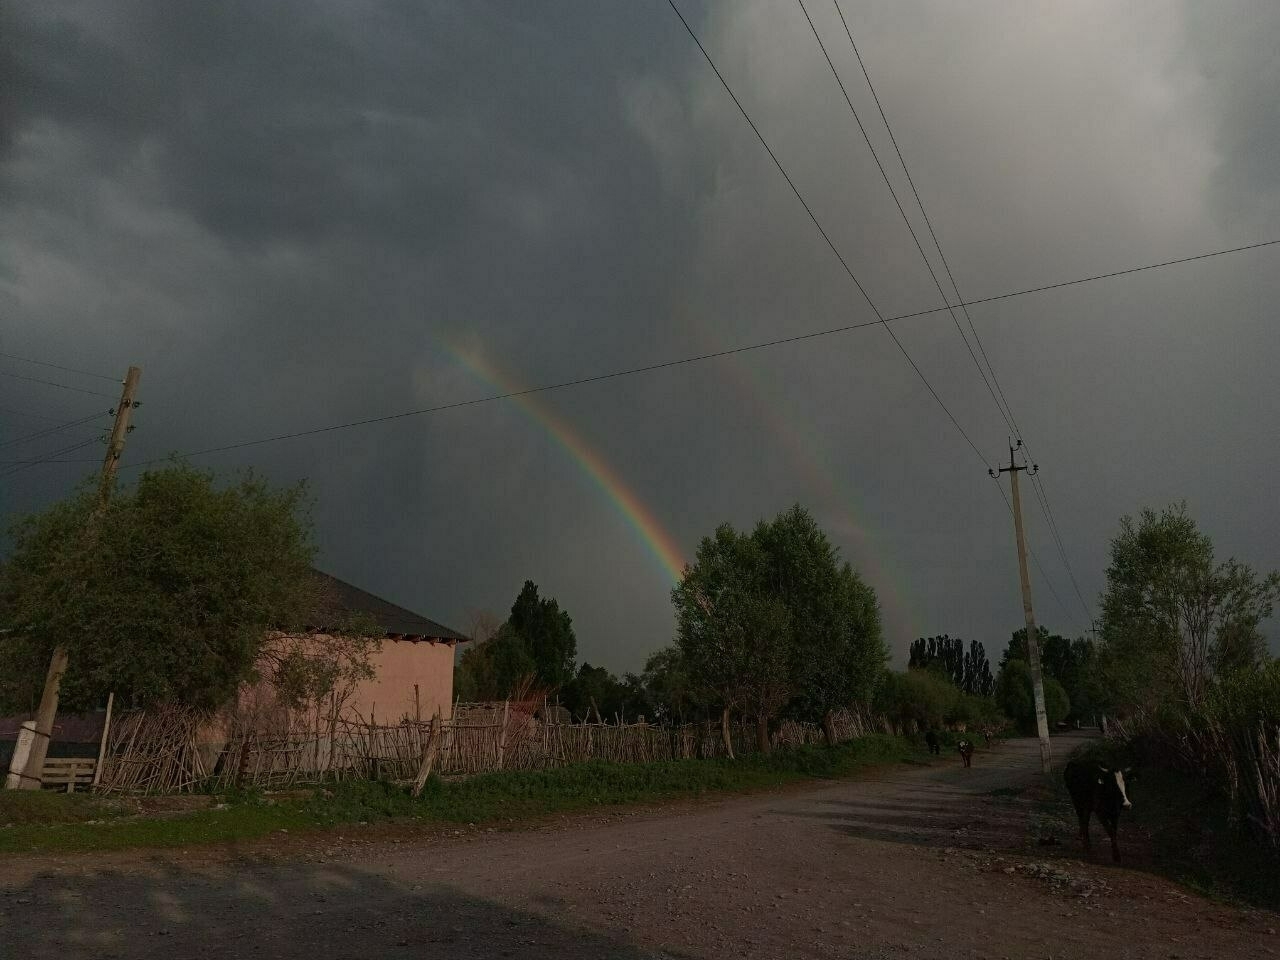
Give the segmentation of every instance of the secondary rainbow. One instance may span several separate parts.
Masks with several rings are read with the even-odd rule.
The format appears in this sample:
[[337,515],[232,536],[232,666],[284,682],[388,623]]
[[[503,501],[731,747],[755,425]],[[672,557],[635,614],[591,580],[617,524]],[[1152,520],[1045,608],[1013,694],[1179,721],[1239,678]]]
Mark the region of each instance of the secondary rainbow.
[[[685,564],[685,556],[677,541],[626,482],[566,419],[556,413],[536,394],[525,394],[511,399],[528,417],[544,429],[579,466],[613,505],[674,582],[681,578]],[[445,349],[459,364],[484,383],[502,393],[514,393],[528,388],[512,375],[498,367],[494,361],[476,352],[465,350],[445,340]]]

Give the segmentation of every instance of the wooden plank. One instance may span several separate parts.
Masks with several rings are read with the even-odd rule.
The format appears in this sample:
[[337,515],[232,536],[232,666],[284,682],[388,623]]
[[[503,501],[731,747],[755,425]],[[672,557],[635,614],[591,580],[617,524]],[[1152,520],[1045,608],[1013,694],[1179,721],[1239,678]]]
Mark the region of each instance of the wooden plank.
[[424,750],[422,760],[413,787],[412,794],[415,798],[420,796],[429,777],[437,755],[442,737],[440,712],[438,710],[431,722],[427,745]]
[[108,741],[108,736],[111,724],[114,698],[114,691],[109,693],[106,709],[106,712],[97,761],[94,772],[93,785],[98,786],[104,762]]

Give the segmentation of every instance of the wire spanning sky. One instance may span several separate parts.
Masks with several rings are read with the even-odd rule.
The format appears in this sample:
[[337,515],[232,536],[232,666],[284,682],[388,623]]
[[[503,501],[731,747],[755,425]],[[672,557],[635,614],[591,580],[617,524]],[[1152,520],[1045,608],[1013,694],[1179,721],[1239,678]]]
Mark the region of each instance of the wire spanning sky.
[[[0,442],[106,410],[109,384],[73,371],[119,376],[134,362],[144,371],[126,463],[427,407],[876,319],[665,0],[612,5],[245,3],[4,4],[0,27],[0,373]],[[583,658],[625,671],[672,638],[672,572],[722,520],[743,527],[801,501],[879,592],[896,655],[917,635],[947,632],[1000,648],[1021,617],[1010,518],[983,467],[884,331],[874,327],[635,376],[210,455],[197,461],[221,472],[249,465],[280,482],[310,478],[322,567],[462,630],[476,609],[503,613],[530,578],[573,614]],[[841,4],[956,281],[968,299],[1280,237],[1280,111],[1275,102],[1280,14],[1271,4],[904,3]],[[970,316],[1044,476],[1064,548],[1088,608],[1102,586],[1107,544],[1122,514],[1184,498],[1223,554],[1277,568],[1280,518],[1274,510],[1280,250],[1270,248],[970,308]],[[800,8],[791,2],[687,3],[679,8],[874,302],[889,316],[936,308],[940,298]],[[895,322],[902,345],[991,464],[1006,455],[1008,429],[946,313]],[[834,6],[806,0],[806,7],[920,236],[928,235]],[[1027,490],[1028,531],[1061,606],[1038,573],[1033,582],[1040,621],[1066,634],[1089,627],[1050,530]],[[2,477],[4,511],[34,510],[68,491],[93,462],[34,465]],[[97,420],[5,448],[6,462],[35,458],[102,433]],[[64,457],[91,462],[102,448],[90,445]]]

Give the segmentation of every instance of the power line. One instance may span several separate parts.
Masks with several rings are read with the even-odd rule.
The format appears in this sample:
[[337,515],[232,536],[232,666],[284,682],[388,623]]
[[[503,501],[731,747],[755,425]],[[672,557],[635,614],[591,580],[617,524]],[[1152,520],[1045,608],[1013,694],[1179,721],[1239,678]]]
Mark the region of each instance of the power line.
[[[971,307],[1082,284],[1173,266],[1279,245],[1280,239],[1273,239],[1225,249],[1100,274],[1018,290],[1007,293],[954,304],[953,307]],[[938,307],[918,311],[889,318],[890,321],[909,319],[942,312],[950,307]]]
[[1088,604],[1084,597],[1067,556],[1062,536],[1050,504],[1047,491],[1041,478],[1038,475],[1032,478],[1033,489],[1038,488],[1038,498],[1041,502],[1042,509],[1052,531],[1074,591],[1088,619],[1092,621],[1093,617]]
[[852,49],[888,134],[903,171],[952,287],[957,300],[985,362],[1007,414],[1006,421],[1015,434],[1021,434],[1009,404],[958,288],[953,272],[942,248],[909,169],[863,59],[852,35],[849,25],[838,0],[832,0]]
[[0,357],[19,361],[81,375],[105,380],[115,383],[119,383],[119,378],[65,366],[54,363],[7,353],[0,353]]
[[31,377],[0,370],[0,375],[15,379],[47,385],[74,392],[115,399],[111,395],[96,391],[72,386],[54,381]]
[[[290,433],[244,441],[186,453],[180,456],[192,457],[309,436],[519,397],[616,379],[844,333],[881,325],[881,320],[869,320],[776,339],[554,383],[452,403],[400,412],[388,415],[328,425]],[[1123,270],[1091,278],[1085,278],[1004,294],[969,302],[969,306],[1027,295],[1047,290],[1125,274],[1279,244],[1280,239],[1208,253],[1185,259]],[[895,322],[943,312],[946,306],[889,317],[884,322]],[[168,458],[154,458],[150,460],[122,466],[122,469],[162,462]]]
[[951,318],[1000,415],[1012,432],[1014,427],[1001,404],[958,319],[947,295],[884,167],[856,108],[803,0],[797,0],[802,12],[839,88],[904,223]]
[[78,419],[63,423],[58,426],[48,428],[31,434],[5,441],[0,443],[0,448],[38,439],[90,421],[104,415],[98,412]]
[[43,457],[31,458],[7,460],[0,460],[0,465],[11,465],[28,464],[32,465],[43,464],[60,464],[101,463],[102,458],[72,458],[50,459]]
[[[1067,607],[1049,579],[1045,570],[1034,550],[1028,545],[1027,550],[1036,566],[1044,582],[1068,621],[1078,628],[1079,626],[1072,614],[1068,611]],[[1001,485],[997,484],[997,488],[1006,507],[1012,517],[1013,510],[1008,498]]]
[[[509,399],[566,388],[579,386],[691,364],[777,346],[880,325],[881,320],[870,320],[783,338],[630,368],[513,391],[370,418],[335,424],[186,453],[183,457],[198,456],[369,425]],[[160,462],[168,458],[155,458],[123,466],[124,469]]]
[[61,455],[73,452],[100,441],[101,437],[95,436],[52,452],[42,457],[23,462],[7,470],[0,473],[0,479],[6,479],[37,465],[50,462],[64,462],[52,459]]
[[906,349],[852,270],[813,211],[741,102],[717,67],[713,59],[679,9],[674,0],[667,1],[715,74],[793,192],[843,268],[876,316],[878,321],[889,334],[903,355],[957,430],[985,465],[987,461],[981,450],[968,435]]
[[59,418],[23,410],[7,407],[0,406],[0,411],[26,417],[44,420],[51,422],[57,422]]
[[[949,262],[941,245],[879,97],[838,0],[833,0],[853,52],[858,62],[917,204],[958,301],[963,304],[963,298]],[[1032,475],[1033,492],[1047,522],[1058,551],[1076,594],[1087,616],[1090,612],[1081,592],[1065,548],[1062,537],[1042,482]],[[1022,440],[1022,431],[967,307],[962,305],[962,310],[990,374],[989,391],[993,382],[999,395],[997,407],[1003,402],[1006,422],[1017,437]],[[981,372],[981,364],[973,357]],[[1030,457],[1030,447],[1026,446],[1027,452]]]

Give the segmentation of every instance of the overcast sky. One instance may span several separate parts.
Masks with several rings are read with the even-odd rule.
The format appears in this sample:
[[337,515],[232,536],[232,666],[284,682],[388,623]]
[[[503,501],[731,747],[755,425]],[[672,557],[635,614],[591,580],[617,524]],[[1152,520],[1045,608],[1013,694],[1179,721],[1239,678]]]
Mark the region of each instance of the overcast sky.
[[[125,463],[437,405],[875,319],[665,0],[605,3],[153,2],[6,2],[0,9],[0,351],[117,377],[132,362],[144,371]],[[725,520],[742,527],[802,502],[879,593],[897,662],[913,636],[949,632],[998,650],[1021,621],[1012,523],[986,467],[1006,455],[1007,430],[950,318],[944,313],[894,323],[893,330],[988,463],[972,450],[881,327],[641,375],[196,458],[219,472],[252,466],[278,482],[313,482],[321,567],[460,630],[477,608],[504,615],[526,578],[573,615],[583,659],[628,671],[673,638],[672,575],[658,542],[691,559],[698,540]],[[851,28],[963,295],[969,299],[1280,237],[1280,9],[1273,3],[845,2]],[[1077,597],[1035,501],[1024,491],[1029,537],[1061,604],[1037,571],[1032,584],[1040,622],[1079,635],[1095,612],[1109,543],[1121,515],[1183,498],[1223,555],[1278,568],[1280,246],[973,308],[971,317],[1037,462],[1088,612]],[[877,307],[889,316],[937,307],[941,301],[797,4],[786,2],[684,3],[680,6]],[[0,440],[111,407],[110,399],[0,375]],[[806,3],[903,201],[911,195],[831,3]],[[37,465],[0,480],[3,511],[35,510],[66,494],[92,463]],[[112,383],[0,358],[0,371],[113,394]],[[43,454],[95,434],[85,426],[0,451],[6,461]],[[65,459],[101,456],[96,444]]]

